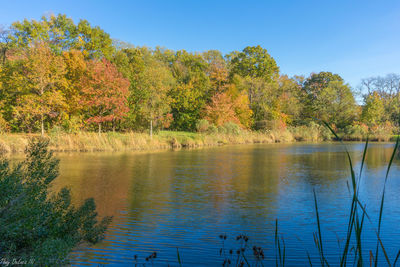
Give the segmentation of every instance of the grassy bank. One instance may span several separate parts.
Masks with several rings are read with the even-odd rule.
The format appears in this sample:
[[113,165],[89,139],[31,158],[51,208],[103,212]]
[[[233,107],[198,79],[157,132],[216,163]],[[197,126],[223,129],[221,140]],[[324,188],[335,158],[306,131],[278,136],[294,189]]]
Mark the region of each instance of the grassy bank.
[[[191,148],[229,144],[264,143],[269,143],[285,141],[292,141],[280,139],[273,135],[269,134],[250,132],[244,132],[240,134],[210,134],[167,131],[162,131],[154,134],[152,138],[147,134],[134,132],[126,133],[115,133],[111,132],[105,133],[80,132],[75,134],[62,133],[45,135],[50,139],[50,149],[55,151],[64,152],[84,152],[107,151],[151,150],[169,149],[178,148]],[[0,151],[3,153],[18,153],[23,152],[31,137],[41,136],[34,134],[0,134]]]
[[[276,143],[278,142],[287,143],[299,141],[313,142],[328,141],[334,140],[332,135],[322,126],[316,125],[288,128],[281,130],[272,130],[260,132],[245,131],[233,132],[228,131],[211,133],[207,132],[199,133],[168,131],[161,131],[154,134],[152,138],[146,133],[131,132],[127,133],[109,132],[100,134],[92,132],[64,133],[65,132],[50,132],[46,135],[50,140],[50,149],[61,152],[80,152],[113,151],[152,150],[190,148],[213,146],[228,144]],[[18,134],[4,133],[0,135],[0,152],[5,153],[18,153],[23,152],[28,143],[30,138],[41,136],[38,134]],[[345,140],[354,141],[360,141],[365,139],[366,135],[344,133],[340,136]],[[370,135],[370,140],[383,141],[389,141],[395,137],[390,133],[380,133],[379,135],[373,136]]]

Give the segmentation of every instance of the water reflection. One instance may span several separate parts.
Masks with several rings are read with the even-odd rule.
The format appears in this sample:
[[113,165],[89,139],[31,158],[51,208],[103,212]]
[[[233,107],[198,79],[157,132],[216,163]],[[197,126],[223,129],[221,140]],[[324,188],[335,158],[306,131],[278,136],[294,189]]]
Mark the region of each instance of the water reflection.
[[[329,259],[337,260],[337,239],[345,230],[349,199],[347,184],[349,177],[348,162],[342,146],[338,144],[296,144],[290,145],[274,144],[268,145],[234,146],[196,150],[171,151],[155,153],[127,153],[61,154],[61,175],[54,184],[55,190],[65,185],[71,188],[76,204],[88,197],[95,197],[100,216],[113,215],[114,219],[104,242],[92,248],[81,248],[73,253],[72,259],[75,265],[118,264],[130,264],[137,253],[142,259],[156,249],[163,263],[176,264],[176,247],[179,247],[186,264],[195,263],[203,265],[218,264],[220,243],[218,235],[224,233],[231,237],[245,232],[254,243],[271,250],[273,241],[274,221],[278,218],[287,243],[288,263],[302,265],[306,262],[305,248],[316,256],[312,239],[315,223],[312,189],[316,188],[321,209],[321,217]],[[393,144],[371,144],[366,161],[365,175],[361,183],[361,196],[369,209],[371,217],[377,214],[385,169],[393,148]],[[400,242],[392,235],[399,232],[395,227],[400,221],[397,205],[400,182],[396,178],[400,172],[396,160],[389,180],[383,234],[389,242],[389,253],[394,254],[394,247],[400,247]],[[357,169],[361,159],[363,144],[350,143],[348,147]],[[235,247],[235,240],[228,240],[226,246]],[[366,233],[366,239],[374,239],[373,235]]]

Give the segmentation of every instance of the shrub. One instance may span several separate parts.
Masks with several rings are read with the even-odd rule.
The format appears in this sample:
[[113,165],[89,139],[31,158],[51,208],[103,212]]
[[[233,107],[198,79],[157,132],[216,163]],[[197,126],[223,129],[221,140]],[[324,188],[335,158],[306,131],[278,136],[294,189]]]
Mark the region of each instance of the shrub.
[[255,129],[258,130],[279,130],[281,131],[286,130],[287,127],[285,121],[280,119],[276,119],[278,120],[261,120],[256,122],[255,125]]
[[294,127],[290,127],[289,130],[292,134],[295,140],[300,141],[326,141],[331,140],[332,136],[332,135],[329,130],[325,127],[316,123],[312,121],[305,125]]
[[211,124],[208,129],[207,132],[211,134],[215,134],[218,133],[218,127],[217,127],[213,124]]
[[203,119],[199,120],[196,124],[196,128],[197,132],[201,132],[202,133],[207,132],[210,126],[210,125],[209,121],[205,120],[206,119]]
[[345,127],[344,130],[344,139],[347,140],[356,140],[360,141],[365,139],[367,137],[368,133],[368,127],[364,124],[353,124],[355,125],[350,125]]
[[83,121],[82,117],[78,116],[72,116],[62,121],[62,126],[65,132],[70,133],[75,133],[79,132],[82,126],[83,122]]
[[218,133],[222,134],[226,134],[227,132],[226,128],[223,126],[218,126],[217,129],[218,129]]
[[395,127],[388,121],[384,123],[378,126],[378,125],[371,127],[370,128],[370,135],[372,140],[381,141],[388,141],[392,138],[393,134],[396,130],[396,127]]
[[99,223],[96,218],[95,204],[93,199],[87,199],[82,206],[77,208],[72,205],[70,191],[64,187],[58,194],[49,195],[49,187],[51,183],[58,175],[58,169],[59,161],[53,157],[52,153],[48,151],[48,141],[42,139],[30,142],[26,150],[26,159],[12,168],[8,159],[0,159],[0,210],[0,258],[16,258],[26,261],[31,265],[38,266],[59,266],[65,264],[68,253],[80,242],[96,243],[103,239],[105,231],[112,218],[106,217]]
[[239,135],[241,131],[241,130],[240,126],[232,122],[228,122],[223,125],[223,128],[225,128],[225,132],[228,134],[230,134]]

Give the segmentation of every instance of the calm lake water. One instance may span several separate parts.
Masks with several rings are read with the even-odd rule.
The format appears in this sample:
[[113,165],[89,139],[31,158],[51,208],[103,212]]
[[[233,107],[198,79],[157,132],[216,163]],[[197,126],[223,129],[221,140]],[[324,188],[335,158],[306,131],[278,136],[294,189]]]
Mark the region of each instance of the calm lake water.
[[[317,192],[325,253],[329,262],[335,266],[339,260],[339,246],[343,248],[350,200],[347,185],[350,181],[348,162],[341,144],[298,144],[245,145],[151,153],[91,153],[59,154],[61,161],[60,176],[55,183],[55,189],[65,186],[69,186],[77,203],[89,197],[95,198],[100,215],[114,215],[113,221],[104,242],[93,247],[85,247],[75,250],[71,257],[74,265],[93,265],[106,264],[122,266],[132,264],[134,255],[138,255],[141,262],[154,251],[158,252],[155,264],[177,266],[177,247],[180,253],[184,266],[221,266],[223,259],[219,254],[222,243],[218,236],[226,233],[225,249],[237,248],[239,243],[234,238],[240,234],[247,234],[250,246],[256,245],[264,248],[266,259],[264,264],[269,265],[274,259],[274,239],[275,219],[279,220],[280,231],[285,240],[288,266],[308,264],[306,250],[310,253],[312,260],[318,265],[318,255],[313,240],[313,234],[317,229],[313,197],[313,188]],[[360,188],[361,199],[365,203],[372,222],[365,222],[364,247],[375,251],[376,237],[373,230],[377,227],[378,213],[386,168],[393,149],[394,144],[370,144]],[[383,217],[382,239],[390,257],[393,261],[400,246],[400,175],[399,159],[396,158],[388,180]],[[355,162],[355,169],[359,170],[364,144],[350,142],[347,146]],[[249,259],[254,259],[250,252]]]

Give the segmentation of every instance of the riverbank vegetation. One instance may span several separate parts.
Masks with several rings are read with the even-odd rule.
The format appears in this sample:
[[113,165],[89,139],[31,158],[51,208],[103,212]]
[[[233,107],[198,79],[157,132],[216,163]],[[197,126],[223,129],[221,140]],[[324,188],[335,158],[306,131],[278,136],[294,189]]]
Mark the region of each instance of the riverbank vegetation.
[[[80,131],[76,133],[67,133],[53,129],[46,136],[49,141],[49,149],[58,152],[87,152],[110,151],[140,151],[204,147],[217,146],[231,144],[287,143],[299,141],[310,142],[332,141],[337,139],[332,135],[323,126],[313,123],[307,126],[291,127],[283,130],[255,131],[247,131],[242,129],[235,124],[228,124],[216,129],[212,126],[212,131],[200,132],[158,131],[151,136],[147,133],[133,132],[112,132],[101,133]],[[0,153],[23,153],[27,144],[31,138],[41,136],[39,134],[6,133],[8,134],[0,134]],[[366,132],[343,132],[339,134],[344,140],[355,141],[361,141],[366,139]],[[395,139],[395,136],[388,135],[383,131],[370,136],[371,140],[378,141],[389,141]]]
[[[114,132],[122,134],[109,134],[100,136],[120,136],[111,142],[142,136],[143,141],[133,140],[130,145],[149,141],[142,133],[153,135],[153,131],[162,131],[153,137],[151,143],[161,142],[160,147],[165,146],[164,130],[174,131],[197,132],[194,136],[210,140],[218,143],[225,138],[224,128],[238,129],[247,136],[262,136],[266,139],[279,140],[329,140],[324,134],[316,134],[319,122],[323,120],[348,140],[362,140],[369,134],[377,140],[388,140],[393,134],[397,134],[400,115],[400,76],[393,74],[382,77],[367,78],[361,82],[362,94],[358,94],[337,74],[323,71],[305,76],[290,77],[280,72],[278,64],[265,48],[258,46],[250,46],[224,55],[216,50],[194,53],[183,50],[175,51],[159,47],[153,48],[139,47],[113,39],[99,27],[94,27],[85,20],[80,20],[77,24],[65,15],[51,15],[38,21],[28,20],[19,21],[0,31],[0,128],[2,143],[11,146],[6,140],[13,140],[15,133],[37,133],[52,136],[52,142],[66,139],[83,140],[93,132]],[[97,141],[76,141],[82,146],[91,147],[94,143],[103,144],[99,136]],[[363,97],[362,105],[355,100],[357,95]],[[184,147],[186,142],[178,142]],[[260,133],[248,134],[255,131]]]
[[64,188],[55,194],[51,194],[49,188],[52,182],[58,175],[59,160],[55,159],[48,149],[48,141],[42,140],[32,140],[27,147],[25,160],[17,164],[12,164],[5,158],[0,159],[0,218],[0,252],[1,264],[13,266],[19,265],[36,266],[62,266],[66,264],[66,258],[72,249],[83,242],[93,244],[102,240],[106,229],[111,220],[110,216],[98,221],[94,200],[89,198],[79,207],[74,207],[71,203],[70,191]]

